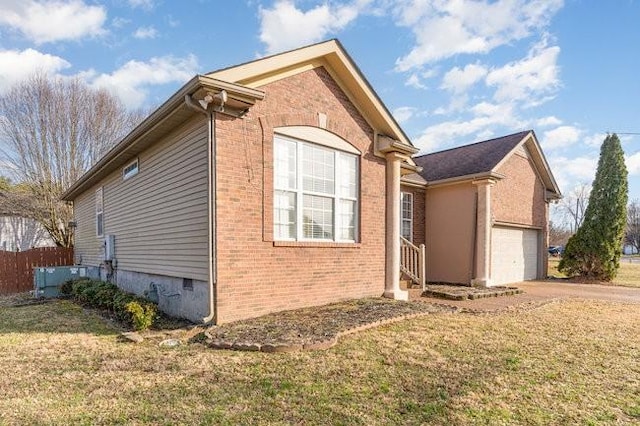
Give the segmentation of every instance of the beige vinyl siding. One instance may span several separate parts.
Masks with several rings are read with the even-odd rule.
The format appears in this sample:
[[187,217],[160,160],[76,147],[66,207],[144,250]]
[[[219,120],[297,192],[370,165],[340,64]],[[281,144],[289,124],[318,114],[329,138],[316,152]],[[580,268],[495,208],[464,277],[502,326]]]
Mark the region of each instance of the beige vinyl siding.
[[[115,235],[117,269],[208,281],[207,172],[207,136],[205,121],[199,117],[190,121],[148,149],[139,154],[139,173],[126,180],[122,180],[122,169],[115,170],[104,182],[104,194],[105,235]],[[81,196],[77,214],[87,221],[83,197],[96,190],[92,189]],[[94,237],[94,241],[100,246],[101,241]],[[76,245],[85,249],[85,242]]]
[[103,254],[101,240],[96,235],[95,189],[87,191],[80,195],[74,202],[74,218],[77,225],[75,236],[74,254],[76,262],[80,262],[84,265],[97,266],[102,262]]

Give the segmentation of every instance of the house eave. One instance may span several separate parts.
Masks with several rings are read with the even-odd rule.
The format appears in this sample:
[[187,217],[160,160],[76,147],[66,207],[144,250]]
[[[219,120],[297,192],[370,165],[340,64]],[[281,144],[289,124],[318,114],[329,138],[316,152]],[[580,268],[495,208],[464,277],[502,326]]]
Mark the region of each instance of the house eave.
[[324,67],[367,121],[377,133],[385,134],[403,144],[413,148],[412,143],[380,98],[357,65],[349,55],[338,40],[334,39],[312,45],[277,54],[239,65],[211,72],[207,75],[227,81],[233,81],[248,87],[260,87],[283,78],[319,67]]
[[430,188],[462,183],[467,182],[472,183],[470,182],[486,179],[502,180],[506,177],[505,175],[498,173],[494,171],[486,172],[453,177],[439,180],[431,181],[427,181],[427,187]]
[[191,97],[195,99],[202,99],[208,95],[214,95],[223,91],[227,93],[228,101],[224,106],[232,116],[242,116],[256,101],[264,99],[265,93],[259,90],[201,75],[197,75],[188,82],[152,113],[117,144],[69,188],[63,194],[61,199],[65,201],[72,201],[80,194],[97,183],[131,158],[138,154],[140,150],[151,144],[161,136],[172,130],[173,126],[165,124],[171,116],[186,119],[197,113],[185,105],[185,97]]

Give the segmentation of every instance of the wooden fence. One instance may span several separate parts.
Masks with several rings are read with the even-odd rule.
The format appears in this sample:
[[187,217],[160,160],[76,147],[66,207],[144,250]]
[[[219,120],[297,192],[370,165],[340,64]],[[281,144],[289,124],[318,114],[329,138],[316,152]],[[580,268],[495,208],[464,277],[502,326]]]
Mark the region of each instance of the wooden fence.
[[33,289],[33,267],[40,267],[73,265],[73,248],[49,247],[44,248],[36,248],[21,252],[16,252],[0,251],[0,295],[18,293],[28,291]]

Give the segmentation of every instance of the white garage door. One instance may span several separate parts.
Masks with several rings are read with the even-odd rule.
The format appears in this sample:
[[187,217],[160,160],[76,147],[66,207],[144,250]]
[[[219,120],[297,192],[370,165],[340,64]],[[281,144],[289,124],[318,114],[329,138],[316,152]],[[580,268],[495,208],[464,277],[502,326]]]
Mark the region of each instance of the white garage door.
[[539,231],[528,229],[501,227],[494,227],[492,230],[492,264],[491,273],[492,285],[498,285],[523,281],[537,278],[539,245],[538,247],[538,239]]

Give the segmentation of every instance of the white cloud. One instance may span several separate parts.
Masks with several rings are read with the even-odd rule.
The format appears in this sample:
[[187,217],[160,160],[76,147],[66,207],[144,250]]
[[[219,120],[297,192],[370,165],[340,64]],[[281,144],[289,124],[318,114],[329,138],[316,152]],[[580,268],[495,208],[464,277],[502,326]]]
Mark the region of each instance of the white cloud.
[[414,73],[409,76],[405,82],[405,86],[414,87],[412,88],[419,89],[425,89],[428,87],[424,84],[423,84],[418,74]]
[[537,127],[545,127],[558,126],[562,124],[562,120],[554,116],[545,116],[547,117],[543,117],[536,120],[535,123]]
[[597,156],[582,156],[573,158],[569,158],[562,156],[547,156],[548,162],[561,191],[565,191],[569,188],[573,188],[582,183],[586,183],[590,184],[594,179],[598,161]]
[[454,67],[445,74],[442,80],[441,88],[444,89],[449,90],[455,93],[461,93],[465,91],[470,87],[482,79],[487,73],[487,68],[479,64],[467,64],[464,68]]
[[158,36],[158,32],[154,27],[150,26],[148,27],[141,27],[136,30],[133,35],[135,38],[140,39],[152,39],[157,37]]
[[132,22],[130,21],[132,20],[125,18],[121,17],[117,17],[112,20],[112,24],[114,28],[118,29],[122,28],[126,25]]
[[37,44],[67,40],[77,40],[82,38],[99,36],[105,33],[103,26],[106,20],[107,14],[104,6],[89,5],[81,0],[56,0],[47,2],[31,0],[3,0],[2,5],[2,12],[0,16],[0,25],[9,27],[19,32]]
[[485,54],[497,47],[530,36],[533,32],[542,30],[547,27],[551,18],[563,5],[563,0],[500,0],[496,1],[458,0],[453,1],[435,0],[406,0],[394,2],[394,14],[398,25],[411,28],[416,39],[416,43],[408,54],[398,59],[395,66],[398,71],[407,71],[417,67],[460,54]]
[[47,74],[55,74],[64,69],[68,68],[72,65],[62,58],[57,56],[43,53],[30,48],[22,51],[14,50],[0,51],[0,94],[4,93],[14,84],[24,79],[35,72],[43,72]]
[[544,132],[541,142],[542,147],[545,151],[549,151],[562,148],[565,148],[574,144],[579,141],[582,134],[582,131],[576,127],[566,125],[564,126],[560,126],[554,129]]
[[398,123],[403,123],[407,121],[412,118],[415,114],[417,110],[413,107],[408,107],[407,106],[403,107],[395,108],[392,114]]
[[420,148],[423,152],[430,152],[436,149],[451,146],[460,139],[464,138],[465,143],[469,143],[481,140],[487,135],[493,135],[493,129],[500,126],[512,129],[521,128],[523,124],[514,114],[512,105],[508,104],[495,104],[481,103],[470,108],[477,115],[467,120],[453,120],[437,124],[426,128],[420,136],[414,141],[416,146]]
[[546,47],[546,40],[533,47],[524,59],[510,63],[502,67],[491,70],[486,78],[487,85],[497,87],[493,98],[498,101],[522,101],[529,103],[539,101],[543,99],[547,100],[549,94],[553,94],[560,87],[559,73],[557,60],[560,48],[556,46]]
[[591,135],[584,138],[584,143],[588,146],[595,148],[600,148],[605,139],[607,135],[606,133],[598,133]]
[[435,67],[426,71],[418,73],[416,72],[412,73],[409,77],[405,82],[405,86],[412,87],[418,89],[426,89],[429,87],[422,82],[438,75],[438,71]]
[[128,0],[129,5],[133,8],[141,8],[147,10],[152,10],[155,6],[155,1],[153,0]]
[[465,94],[456,94],[450,98],[449,104],[445,107],[439,107],[434,110],[433,114],[438,115],[446,115],[451,114],[455,112],[463,111],[467,105],[469,98],[469,96]]
[[629,175],[640,175],[640,151],[625,157],[625,161],[626,165]]
[[320,41],[329,35],[338,32],[343,29],[356,18],[363,9],[368,6],[371,0],[355,0],[349,4],[335,5],[326,2],[306,11],[298,9],[292,0],[278,0],[271,9],[265,8],[260,8],[260,39],[266,46],[267,53],[273,53]]
[[158,57],[152,58],[147,62],[132,60],[126,63],[122,67],[110,74],[103,74],[93,77],[90,82],[93,86],[107,89],[118,96],[128,108],[136,108],[142,106],[147,95],[148,86],[160,85],[174,82],[183,83],[195,75],[198,67],[196,56],[191,55],[184,58],[178,58],[171,56]]

